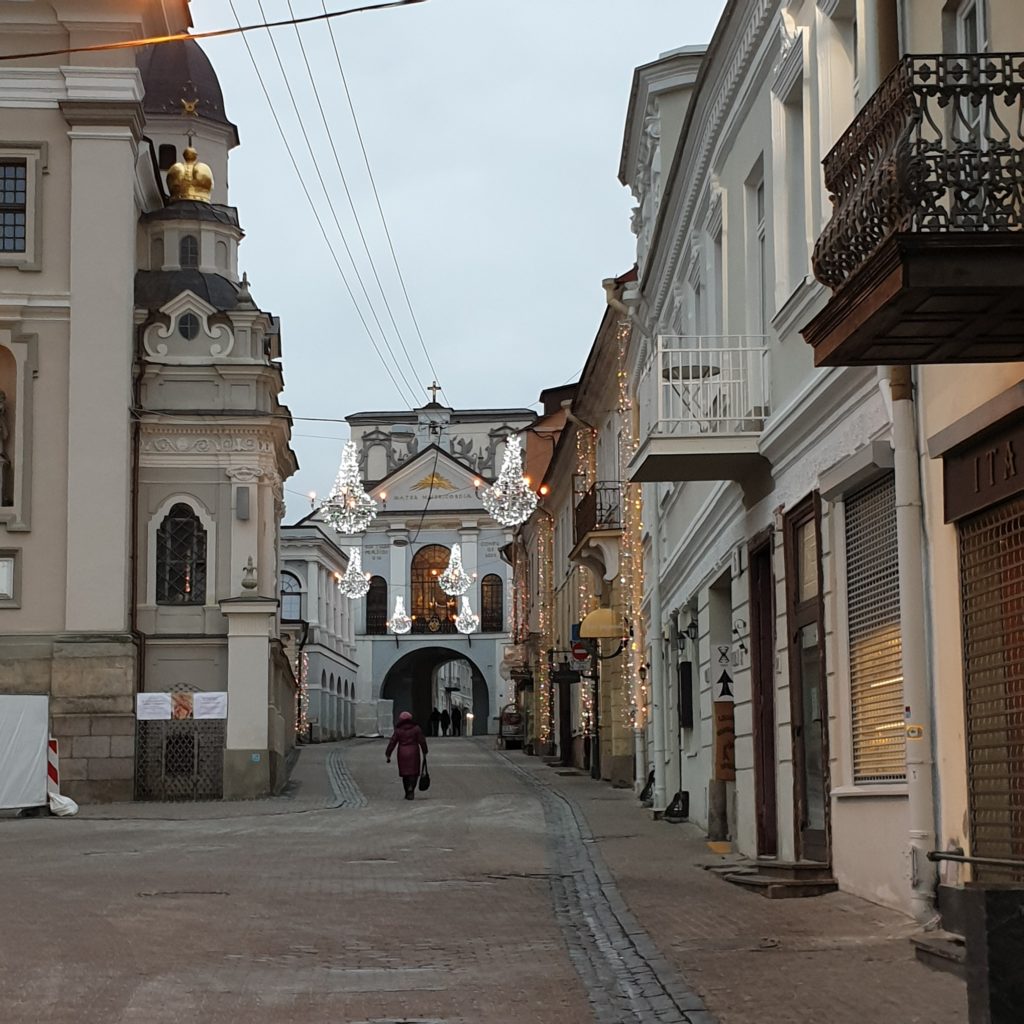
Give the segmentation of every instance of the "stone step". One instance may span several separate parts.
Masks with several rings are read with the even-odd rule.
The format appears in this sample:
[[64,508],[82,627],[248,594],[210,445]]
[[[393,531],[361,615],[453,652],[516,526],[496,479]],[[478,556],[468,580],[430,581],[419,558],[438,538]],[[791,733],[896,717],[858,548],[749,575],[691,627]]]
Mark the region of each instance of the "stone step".
[[963,937],[955,933],[938,930],[910,937],[917,960],[932,969],[949,973],[962,979],[966,979],[966,949]]
[[827,863],[803,860],[795,861],[785,861],[774,858],[759,858],[751,864],[758,872],[766,876],[775,878],[797,880],[833,880],[830,867]]
[[819,896],[837,890],[838,885],[834,878],[789,878],[767,875],[760,871],[740,871],[721,875],[725,880],[731,883],[751,890],[769,899],[804,898]]

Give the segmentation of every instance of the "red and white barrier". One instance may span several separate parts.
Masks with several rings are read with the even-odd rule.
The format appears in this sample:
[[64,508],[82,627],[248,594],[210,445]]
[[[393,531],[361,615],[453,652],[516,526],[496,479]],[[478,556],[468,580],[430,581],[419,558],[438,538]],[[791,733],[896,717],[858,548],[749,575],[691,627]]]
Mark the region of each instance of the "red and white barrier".
[[58,740],[54,738],[50,737],[48,741],[47,762],[47,795],[59,794],[60,790],[59,773],[59,759]]

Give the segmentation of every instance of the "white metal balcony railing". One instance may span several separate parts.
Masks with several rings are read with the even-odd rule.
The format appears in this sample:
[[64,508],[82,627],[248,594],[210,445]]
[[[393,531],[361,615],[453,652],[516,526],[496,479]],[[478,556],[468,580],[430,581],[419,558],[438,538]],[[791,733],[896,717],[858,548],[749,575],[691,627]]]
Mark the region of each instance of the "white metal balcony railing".
[[769,355],[766,336],[757,335],[700,335],[696,336],[658,336],[656,349],[641,377],[639,389],[642,437],[658,436],[679,437],[703,435],[755,435],[762,431],[770,406]]

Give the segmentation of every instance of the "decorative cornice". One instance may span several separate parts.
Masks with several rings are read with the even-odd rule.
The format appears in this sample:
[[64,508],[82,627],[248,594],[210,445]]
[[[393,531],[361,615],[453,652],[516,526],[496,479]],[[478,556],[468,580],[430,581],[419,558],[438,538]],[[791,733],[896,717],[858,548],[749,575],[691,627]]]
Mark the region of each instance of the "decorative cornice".
[[772,93],[785,103],[798,80],[802,75],[804,66],[804,50],[805,32],[803,28],[799,28],[791,35],[787,30],[785,20],[780,19],[780,30],[781,51],[778,59],[772,69]]

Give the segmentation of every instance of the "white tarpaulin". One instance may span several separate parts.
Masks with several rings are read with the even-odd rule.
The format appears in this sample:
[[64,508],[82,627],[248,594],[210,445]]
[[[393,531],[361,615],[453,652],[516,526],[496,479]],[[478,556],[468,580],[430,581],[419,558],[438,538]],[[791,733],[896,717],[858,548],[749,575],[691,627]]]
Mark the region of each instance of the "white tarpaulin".
[[44,695],[0,695],[0,809],[44,806],[47,802],[47,748],[49,731],[48,718],[48,697]]

